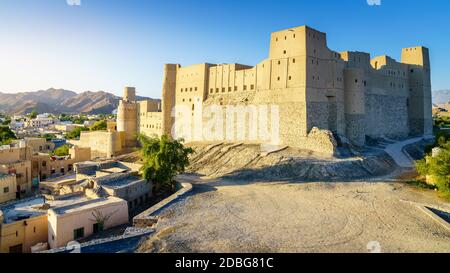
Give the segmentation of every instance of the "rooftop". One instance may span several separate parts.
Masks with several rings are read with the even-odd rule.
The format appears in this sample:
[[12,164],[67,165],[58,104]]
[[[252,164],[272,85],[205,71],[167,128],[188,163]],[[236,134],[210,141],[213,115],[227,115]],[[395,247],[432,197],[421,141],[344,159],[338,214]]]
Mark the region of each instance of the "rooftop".
[[93,208],[109,204],[112,204],[125,202],[124,200],[116,197],[112,197],[91,199],[84,197],[85,198],[81,198],[77,201],[69,204],[63,205],[58,206],[54,208],[52,208],[52,210],[55,214],[60,215],[74,213],[86,210],[94,209]]
[[0,207],[0,211],[2,211],[4,219],[3,222],[7,224],[31,218],[40,216],[47,213],[48,209],[58,210],[60,208],[64,208],[70,206],[76,206],[74,207],[82,206],[83,203],[91,200],[81,194],[77,195],[71,195],[65,198],[64,197],[57,200],[45,200],[45,196],[40,196],[8,203]]
[[146,180],[141,177],[132,173],[115,173],[113,174],[112,174],[97,178],[93,179],[99,184],[106,188],[117,189],[123,188]]

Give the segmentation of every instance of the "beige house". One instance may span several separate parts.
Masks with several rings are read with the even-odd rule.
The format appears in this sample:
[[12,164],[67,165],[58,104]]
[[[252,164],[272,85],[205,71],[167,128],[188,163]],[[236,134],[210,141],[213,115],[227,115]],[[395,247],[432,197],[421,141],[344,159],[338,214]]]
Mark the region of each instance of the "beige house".
[[44,198],[40,197],[20,201],[2,206],[0,206],[0,253],[28,253],[31,251],[31,247],[39,243],[47,241],[48,232],[47,209]]
[[44,181],[50,178],[64,175],[73,171],[75,163],[85,161],[91,159],[91,153],[90,148],[82,148],[75,146],[69,149],[69,156],[65,156],[61,157],[57,156],[52,156],[47,153],[36,153],[31,156],[32,166],[32,173],[33,177],[39,177],[40,181]]
[[127,201],[113,197],[91,199],[81,194],[63,196],[54,200],[46,200],[42,197],[36,197],[18,201],[6,205],[0,206],[0,253],[29,253],[34,246],[46,244],[51,248],[65,246],[69,241],[79,240],[102,230],[127,223],[129,219],[128,214]]
[[64,206],[53,208],[48,211],[48,241],[50,248],[54,248],[66,246],[68,242],[79,240],[91,235],[112,227],[128,223],[128,211],[127,202],[122,199],[114,197],[106,197],[108,198],[87,199],[83,199],[78,202]]
[[0,204],[6,202],[16,199],[16,194],[17,190],[16,183],[16,176],[12,174],[13,175],[7,174],[0,174]]
[[66,133],[70,132],[79,127],[85,127],[84,125],[74,124],[55,124],[54,127],[55,130]]
[[15,175],[16,179],[16,190],[19,196],[24,196],[31,193],[32,188],[31,167],[31,149],[25,146],[13,147],[6,145],[0,147],[0,174],[6,174]]

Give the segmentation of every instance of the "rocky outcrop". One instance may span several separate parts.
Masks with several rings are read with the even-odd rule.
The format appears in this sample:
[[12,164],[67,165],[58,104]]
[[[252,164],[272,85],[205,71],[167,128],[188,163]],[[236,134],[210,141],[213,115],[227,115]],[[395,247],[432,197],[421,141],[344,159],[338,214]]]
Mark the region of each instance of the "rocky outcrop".
[[[305,181],[346,181],[388,174],[396,168],[394,161],[387,154],[380,150],[373,150],[363,155],[344,158],[324,157],[320,154],[305,150],[289,147],[285,147],[274,152],[268,153],[262,149],[260,145],[236,143],[192,143],[188,145],[195,149],[195,153],[191,158],[191,163],[188,169],[189,172],[216,178],[220,177],[247,180],[272,181],[288,180]],[[327,141],[331,141],[328,134],[322,132],[318,132]]]

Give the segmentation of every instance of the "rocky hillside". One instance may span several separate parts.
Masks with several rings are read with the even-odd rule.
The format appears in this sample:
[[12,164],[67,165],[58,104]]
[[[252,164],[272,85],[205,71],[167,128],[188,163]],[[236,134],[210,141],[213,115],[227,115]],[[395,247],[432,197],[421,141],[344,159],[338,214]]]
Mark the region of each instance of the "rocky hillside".
[[[12,94],[4,93],[0,93],[0,111],[9,114],[25,114],[35,110],[40,113],[48,112],[53,113],[75,113],[98,114],[110,114],[113,110],[117,108],[120,97],[114,95],[110,93],[102,91],[93,92],[91,91],[87,91],[79,94],[68,90],[51,88],[46,90],[41,90],[33,92],[24,92]],[[145,97],[138,97],[138,100],[148,99],[153,100]]]

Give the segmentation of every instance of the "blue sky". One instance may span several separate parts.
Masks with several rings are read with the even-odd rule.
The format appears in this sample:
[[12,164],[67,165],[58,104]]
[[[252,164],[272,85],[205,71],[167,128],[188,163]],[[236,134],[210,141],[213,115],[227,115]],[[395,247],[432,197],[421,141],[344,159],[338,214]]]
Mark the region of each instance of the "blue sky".
[[336,51],[355,50],[369,52],[373,57],[386,54],[399,60],[402,47],[421,45],[429,47],[431,52],[433,90],[450,89],[450,18],[450,1],[436,0],[381,0],[381,6],[369,6],[366,0],[297,0],[293,1],[273,0],[81,0],[81,6],[69,6],[65,0],[0,0],[0,92],[32,91],[52,87],[69,89],[79,92],[88,90],[95,91],[102,90],[120,94],[124,86],[136,86],[139,95],[161,97],[162,69],[164,63],[179,63],[183,65],[206,62],[217,63],[227,63],[236,62],[254,65],[268,56],[270,32],[305,24],[328,34],[328,47]]

